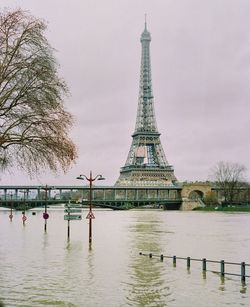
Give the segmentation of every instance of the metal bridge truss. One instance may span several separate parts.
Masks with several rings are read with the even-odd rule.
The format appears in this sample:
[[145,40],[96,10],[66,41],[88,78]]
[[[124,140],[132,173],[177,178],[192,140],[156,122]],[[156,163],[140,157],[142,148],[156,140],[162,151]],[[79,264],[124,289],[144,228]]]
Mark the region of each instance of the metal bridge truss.
[[[181,187],[175,187],[163,188],[156,187],[152,188],[134,187],[92,187],[92,202],[95,206],[116,209],[128,209],[145,206],[154,207],[163,207],[169,209],[179,209],[182,202],[181,197]],[[89,203],[89,187],[87,186],[82,187],[78,186],[57,186],[49,188],[47,197],[41,187],[37,186],[2,186],[0,189],[0,206],[12,207],[14,208],[21,209],[25,203],[26,208],[31,208],[44,205],[45,203],[52,204],[60,204],[69,202],[69,201],[87,206]]]

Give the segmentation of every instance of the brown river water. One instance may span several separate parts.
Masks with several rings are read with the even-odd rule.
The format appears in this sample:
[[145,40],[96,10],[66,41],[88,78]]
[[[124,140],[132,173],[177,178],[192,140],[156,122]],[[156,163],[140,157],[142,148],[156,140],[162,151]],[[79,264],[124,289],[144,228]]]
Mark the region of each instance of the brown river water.
[[[48,210],[50,217],[47,224],[47,233],[44,233],[43,211],[39,209],[28,211],[26,225],[23,226],[21,212],[15,212],[11,223],[9,219],[9,211],[1,209],[0,217],[0,301],[4,307],[15,306],[31,307],[42,306],[96,307],[127,306],[171,306],[182,307],[223,306],[250,306],[250,278],[246,278],[246,283],[242,283],[240,276],[226,275],[224,279],[215,271],[220,271],[220,263],[207,263],[207,274],[202,273],[202,262],[191,260],[191,266],[188,271],[186,260],[178,259],[174,267],[172,259],[155,257],[139,255],[140,252],[148,254],[188,257],[199,259],[224,260],[230,262],[243,262],[250,263],[250,213],[195,212],[167,211],[154,210],[120,211],[94,210],[92,249],[88,243],[88,222],[85,218],[88,212],[84,209],[82,221],[70,221],[70,240],[67,239],[67,223],[63,217],[64,213],[63,208],[52,208]],[[226,265],[225,272],[240,273],[240,266]],[[246,274],[250,276],[250,266],[246,266]]]

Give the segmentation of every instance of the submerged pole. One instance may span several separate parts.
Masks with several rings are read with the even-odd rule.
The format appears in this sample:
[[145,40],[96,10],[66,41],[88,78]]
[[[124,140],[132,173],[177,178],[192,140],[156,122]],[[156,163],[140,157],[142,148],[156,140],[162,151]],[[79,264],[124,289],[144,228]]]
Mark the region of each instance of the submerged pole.
[[225,264],[224,260],[221,260],[220,265],[221,263],[221,276],[224,277],[225,273]]
[[203,272],[206,272],[206,258],[203,258],[202,261],[202,268]]
[[245,273],[245,262],[241,262],[241,281],[244,282],[245,282],[246,275],[245,277],[246,274]]

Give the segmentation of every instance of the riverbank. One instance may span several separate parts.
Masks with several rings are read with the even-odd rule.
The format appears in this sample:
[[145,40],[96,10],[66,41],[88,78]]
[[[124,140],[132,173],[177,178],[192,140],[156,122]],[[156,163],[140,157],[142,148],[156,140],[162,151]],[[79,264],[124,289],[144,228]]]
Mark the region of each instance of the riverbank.
[[250,206],[231,206],[225,207],[220,206],[216,207],[199,207],[192,210],[197,211],[213,211],[232,212],[250,212]]

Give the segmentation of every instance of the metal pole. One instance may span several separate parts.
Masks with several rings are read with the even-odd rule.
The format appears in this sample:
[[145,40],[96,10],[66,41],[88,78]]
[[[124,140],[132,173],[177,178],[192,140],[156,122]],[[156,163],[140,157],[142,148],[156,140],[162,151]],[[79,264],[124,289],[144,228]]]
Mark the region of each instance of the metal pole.
[[89,186],[90,190],[89,188],[89,202],[90,200],[89,207],[89,211],[90,215],[89,220],[89,244],[93,243],[92,242],[92,182],[93,180],[92,175],[92,171],[90,171]]
[[70,209],[69,202],[67,207],[68,213],[68,221],[67,234],[68,242],[70,239]]
[[[45,214],[47,214],[47,194],[48,188],[46,184],[45,189]],[[45,234],[47,231],[47,219],[45,219],[44,228]]]
[[241,262],[241,281],[244,282],[245,282],[245,262]]
[[221,276],[224,277],[225,273],[225,264],[224,260],[221,260],[220,264],[221,262]]
[[26,200],[25,199],[26,191],[24,191],[24,208],[22,220],[23,220],[23,226],[25,226],[25,222],[27,218],[26,217],[25,213],[26,209],[26,201],[25,203]]
[[174,254],[173,259],[173,265],[175,268],[176,264],[176,256]]
[[70,221],[68,218],[68,222],[67,235],[69,241],[70,238]]
[[12,221],[13,215],[13,202],[12,197],[13,197],[12,193],[10,194],[11,200],[11,207],[10,216],[9,214],[10,221]]
[[190,269],[190,265],[191,261],[190,262],[190,257],[187,257],[187,269]]
[[206,258],[203,258],[202,261],[202,269],[204,273],[206,270]]
[[47,219],[49,218],[49,214],[47,213],[48,201],[48,190],[49,192],[49,197],[50,199],[50,195],[51,187],[48,187],[47,183],[46,186],[42,189],[45,190],[45,203],[44,208],[45,210],[43,214],[43,217],[45,221],[44,224],[44,230],[46,234],[47,231]]

